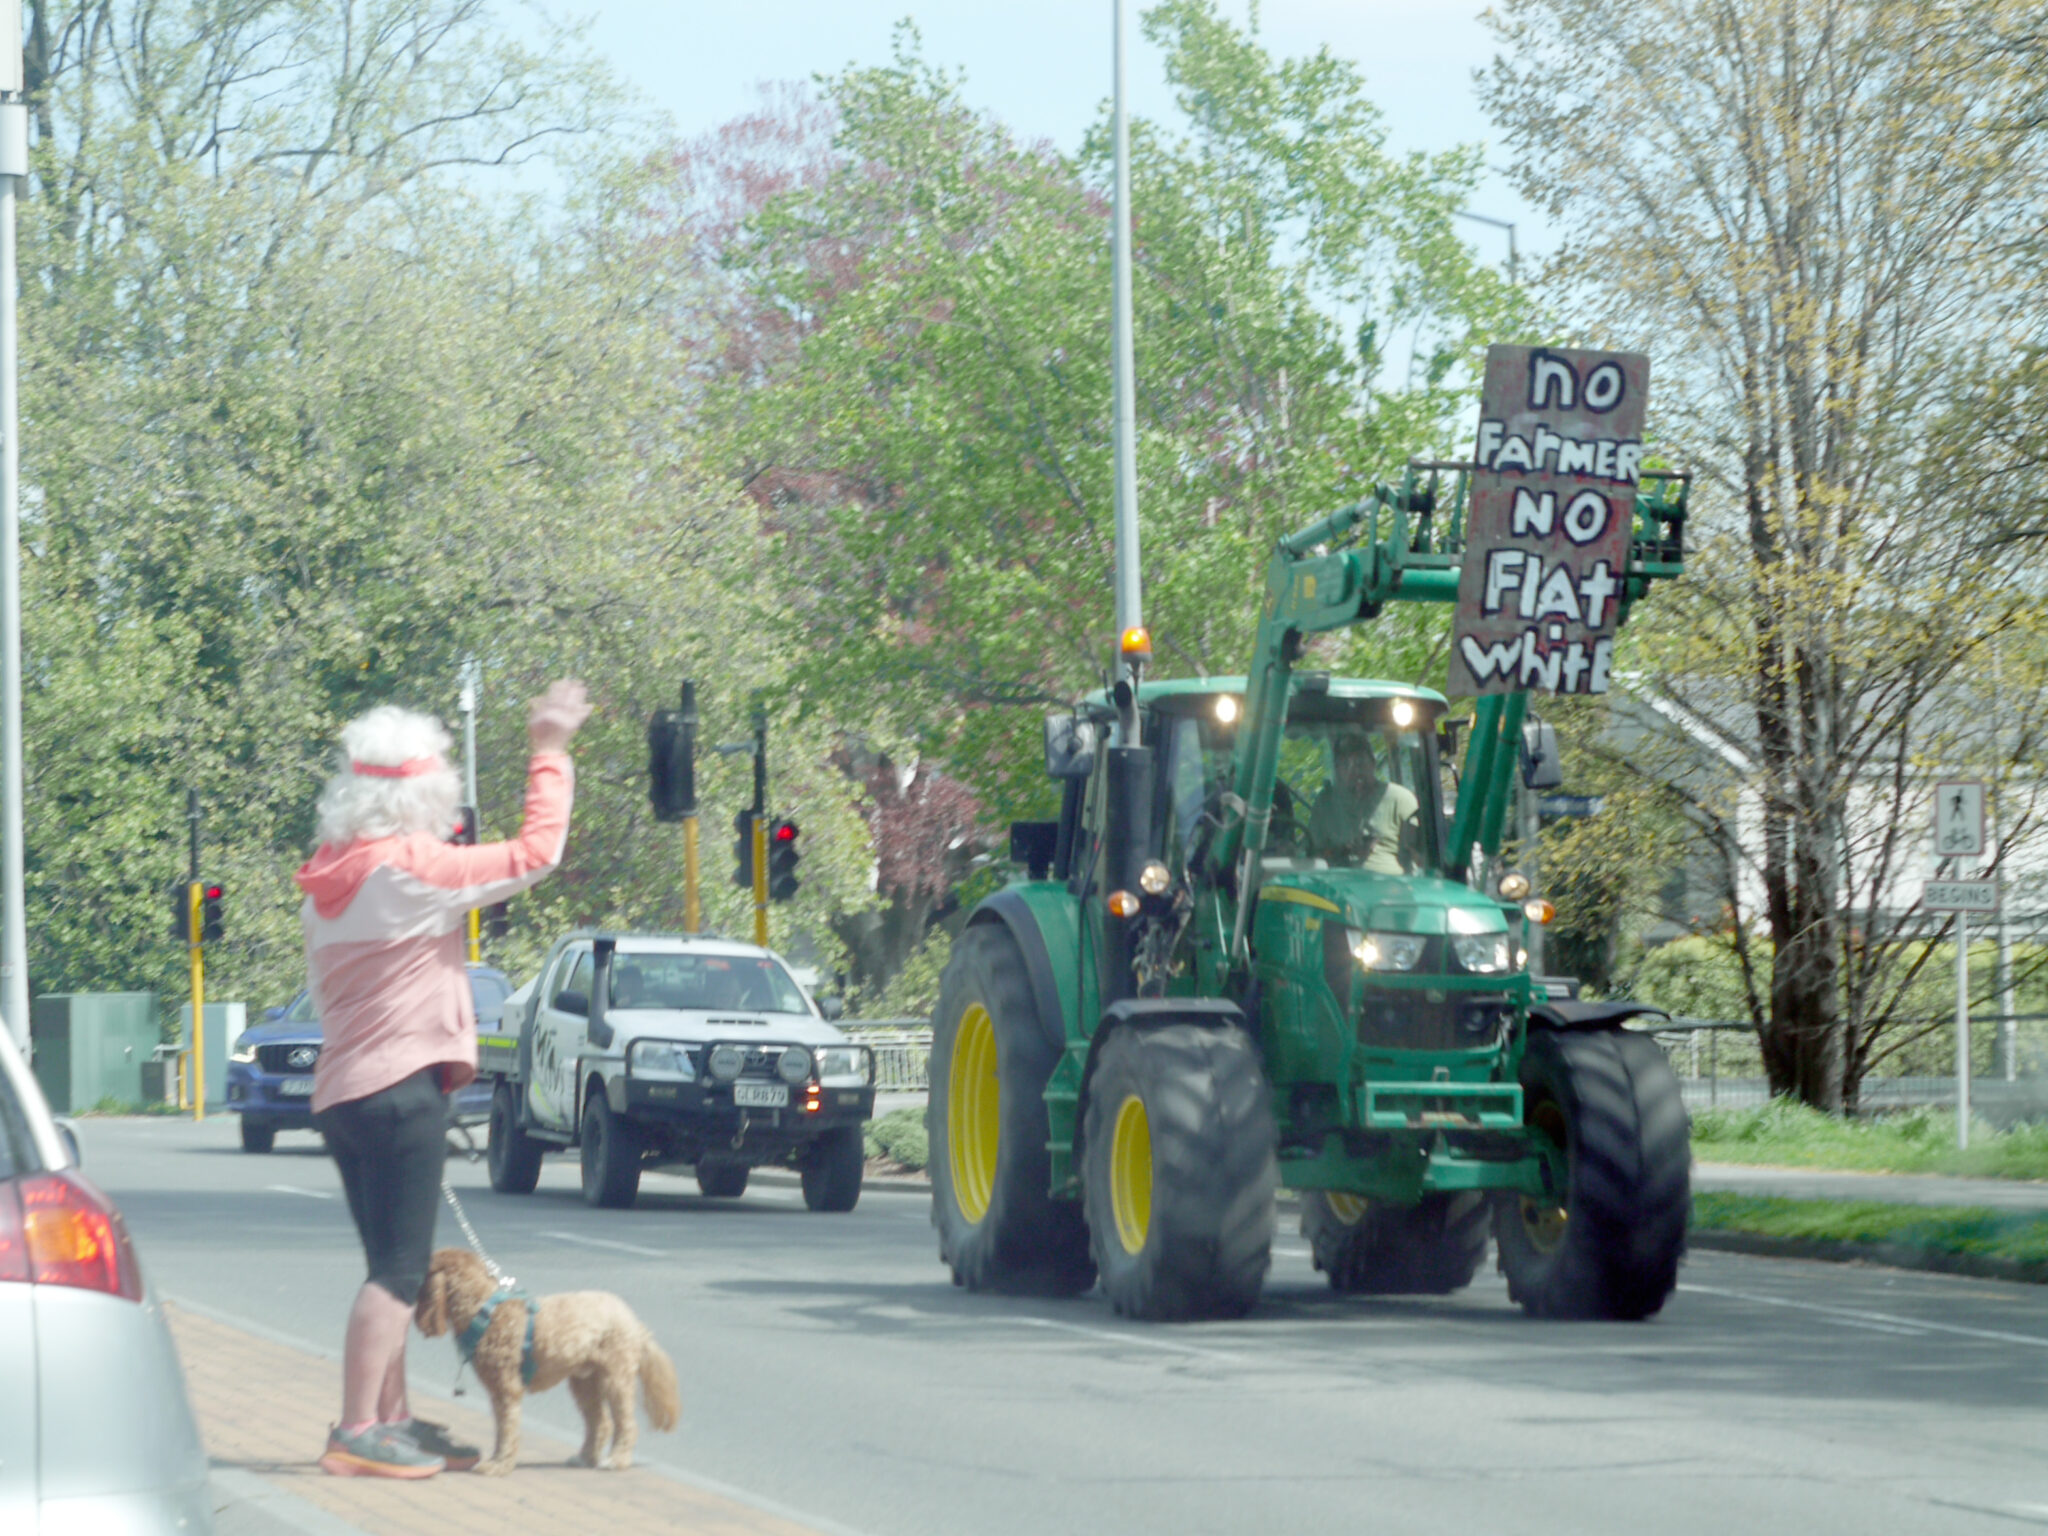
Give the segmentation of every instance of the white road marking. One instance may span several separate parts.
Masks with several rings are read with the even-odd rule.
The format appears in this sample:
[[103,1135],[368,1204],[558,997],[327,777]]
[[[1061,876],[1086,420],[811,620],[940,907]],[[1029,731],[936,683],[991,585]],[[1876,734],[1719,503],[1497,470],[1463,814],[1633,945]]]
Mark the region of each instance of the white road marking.
[[667,1258],[672,1256],[669,1252],[611,1240],[588,1237],[562,1231],[544,1231],[538,1235],[573,1244],[615,1250],[652,1258]]
[[1039,1318],[1019,1317],[1010,1320],[1021,1325],[1071,1333],[1121,1344],[1141,1346],[1236,1364],[1244,1358],[1238,1354],[1201,1348],[1139,1334],[1086,1327]]
[[1889,1324],[1848,1317],[1829,1317],[1824,1320],[1833,1325],[1900,1336],[1927,1337],[1927,1330],[1919,1326],[1893,1326]]
[[1891,1329],[1936,1332],[1997,1342],[2014,1343],[2048,1349],[2048,1337],[2022,1334],[1829,1306],[1716,1287],[1684,1283],[1677,1288],[1683,1291],[1814,1313],[1839,1320],[1848,1319],[1870,1324],[1889,1325]]
[[332,1192],[315,1190],[284,1184],[272,1184],[265,1187],[271,1191],[280,1192],[318,1199],[330,1200],[336,1197]]

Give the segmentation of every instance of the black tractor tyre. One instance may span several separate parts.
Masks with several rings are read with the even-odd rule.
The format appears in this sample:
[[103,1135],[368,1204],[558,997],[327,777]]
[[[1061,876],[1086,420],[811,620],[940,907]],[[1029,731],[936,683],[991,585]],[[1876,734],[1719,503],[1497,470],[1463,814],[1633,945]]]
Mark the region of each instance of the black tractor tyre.
[[859,1202],[865,1166],[865,1139],[860,1125],[836,1127],[817,1138],[803,1155],[799,1167],[802,1192],[807,1208],[815,1213],[850,1213]]
[[1073,1296],[1088,1290],[1096,1278],[1080,1203],[1053,1199],[1050,1193],[1049,1123],[1043,1093],[1059,1058],[1057,1022],[1039,1019],[1018,942],[998,923],[970,926],[953,946],[935,1013],[927,1119],[933,1221],[941,1255],[959,1286],[1014,1295]]
[[1311,1248],[1314,1268],[1325,1273],[1333,1290],[1349,1294],[1445,1295],[1470,1285],[1485,1255],[1492,1216],[1486,1197],[1476,1192],[1427,1196],[1414,1206],[1401,1206],[1308,1190],[1302,1197],[1301,1231]]
[[240,1119],[240,1136],[242,1149],[247,1153],[268,1153],[273,1150],[277,1129],[274,1122],[258,1119],[243,1115]]
[[502,1082],[494,1091],[488,1125],[486,1157],[488,1175],[492,1188],[500,1193],[529,1194],[537,1187],[544,1151],[543,1144],[525,1134],[519,1125],[513,1090]]
[[635,1203],[641,1172],[641,1155],[638,1129],[632,1122],[612,1112],[603,1091],[594,1089],[588,1096],[582,1123],[581,1144],[582,1191],[585,1202],[597,1208],[628,1209]]
[[709,1198],[736,1198],[743,1195],[748,1185],[750,1169],[745,1163],[729,1159],[704,1159],[695,1164],[695,1178],[701,1194]]
[[1690,1206],[1689,1122],[1676,1077],[1654,1039],[1621,1031],[1576,1033],[1532,1031],[1521,1071],[1526,1124],[1565,1151],[1568,1187],[1551,1200],[1504,1194],[1495,1201],[1496,1241],[1511,1298],[1533,1316],[1562,1319],[1640,1320],[1658,1312],[1675,1288]]
[[1083,1153],[1085,1200],[1092,1250],[1105,1292],[1118,1312],[1138,1320],[1171,1321],[1242,1316],[1256,1304],[1270,1264],[1278,1183],[1277,1136],[1266,1078],[1251,1040],[1237,1028],[1166,1023],[1155,1027],[1120,1029],[1102,1043],[1088,1092]]

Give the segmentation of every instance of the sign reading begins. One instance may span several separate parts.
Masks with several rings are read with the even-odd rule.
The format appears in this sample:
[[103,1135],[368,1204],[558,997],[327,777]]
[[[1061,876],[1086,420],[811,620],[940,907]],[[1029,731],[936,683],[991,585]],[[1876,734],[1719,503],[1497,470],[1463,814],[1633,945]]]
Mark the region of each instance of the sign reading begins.
[[1524,690],[1581,696],[1606,692],[1633,525],[1650,364],[1642,354],[1493,345],[1488,351],[1448,689],[1453,696]]

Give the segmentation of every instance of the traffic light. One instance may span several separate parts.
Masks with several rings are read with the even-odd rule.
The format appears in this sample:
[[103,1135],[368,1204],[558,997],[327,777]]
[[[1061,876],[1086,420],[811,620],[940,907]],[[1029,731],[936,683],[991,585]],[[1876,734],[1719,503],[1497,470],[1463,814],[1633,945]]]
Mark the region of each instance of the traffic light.
[[191,882],[179,881],[171,885],[168,892],[173,908],[170,936],[179,942],[188,945],[192,942],[190,921],[191,917]]
[[494,940],[501,940],[509,935],[511,927],[509,901],[503,901],[484,908],[484,930],[486,935]]
[[734,843],[735,867],[732,882],[735,886],[751,889],[754,883],[753,832],[756,813],[749,809],[736,813],[734,820],[736,836]]
[[468,805],[457,806],[455,823],[446,840],[450,845],[473,846],[479,842],[479,813],[477,807]]
[[697,814],[694,778],[694,758],[696,723],[694,703],[686,686],[686,708],[682,710],[658,710],[650,717],[648,729],[650,797],[657,822],[678,822]]
[[219,942],[224,936],[223,903],[224,887],[220,882],[207,882],[202,886],[201,941],[206,943]]
[[772,824],[768,836],[769,858],[768,894],[771,900],[780,902],[792,899],[801,885],[795,873],[800,857],[798,846],[799,828],[795,822],[785,818]]

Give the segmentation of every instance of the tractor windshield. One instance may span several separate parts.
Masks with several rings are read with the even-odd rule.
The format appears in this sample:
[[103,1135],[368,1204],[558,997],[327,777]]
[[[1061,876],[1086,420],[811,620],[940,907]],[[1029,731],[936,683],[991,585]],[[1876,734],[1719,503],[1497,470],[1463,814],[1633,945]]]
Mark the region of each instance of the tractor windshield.
[[[1331,700],[1300,700],[1297,708],[1315,708],[1323,718],[1291,718],[1284,731],[1267,853],[1269,858],[1395,874],[1437,868],[1436,808],[1422,729],[1394,727],[1377,704],[1334,713]],[[1184,866],[1206,822],[1214,823],[1234,778],[1235,730],[1206,710],[1162,715],[1151,728],[1160,777],[1153,807],[1162,845],[1178,853]]]
[[1281,746],[1270,848],[1275,855],[1319,860],[1327,865],[1398,875],[1433,866],[1432,830],[1434,823],[1423,739],[1419,731],[1357,721],[1291,720]]

